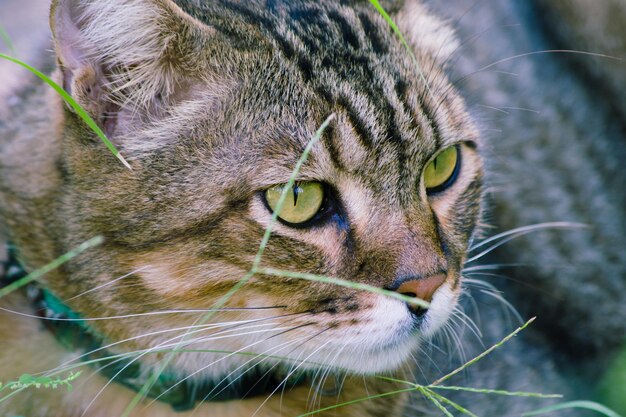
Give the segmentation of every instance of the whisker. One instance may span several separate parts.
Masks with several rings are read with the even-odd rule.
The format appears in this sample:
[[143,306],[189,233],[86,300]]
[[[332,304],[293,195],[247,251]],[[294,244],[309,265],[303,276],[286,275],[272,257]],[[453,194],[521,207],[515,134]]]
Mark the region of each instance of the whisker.
[[[113,381],[123,372],[129,367],[137,361],[147,354],[159,349],[163,348],[164,344],[168,342],[171,342],[177,339],[184,338],[188,336],[194,332],[186,331],[185,333],[174,338],[172,338],[151,348],[147,349],[135,358],[131,359],[129,363],[125,365],[114,375],[110,378],[102,388],[98,392],[87,406],[81,417],[85,416],[87,412],[96,400]],[[182,341],[178,342],[173,346],[187,346],[190,344],[189,342],[197,343],[197,340],[193,341]],[[239,336],[244,334],[238,335],[231,335],[231,337]],[[265,331],[272,331],[272,329],[269,329]],[[112,364],[108,364],[104,366],[109,366]],[[257,333],[260,331],[252,332],[253,333]],[[233,355],[231,353],[228,357]]]
[[462,270],[463,273],[471,273],[483,271],[498,270],[502,268],[527,267],[531,267],[536,266],[535,264],[525,263],[502,263],[498,264],[487,264],[464,267]]
[[[273,346],[240,366],[236,369],[227,375],[217,384],[216,388],[221,383],[252,361],[257,359],[261,356],[266,354],[266,352],[273,352],[272,355],[295,343],[300,342],[300,340],[304,339],[308,336],[301,336],[300,338],[290,341],[285,342],[277,346]],[[218,395],[245,375],[245,374],[254,368],[250,367],[234,379],[227,385],[213,395]],[[279,364],[276,363],[260,377],[258,381],[249,389],[246,395],[252,390],[254,389],[259,382],[261,380]],[[214,390],[211,390],[201,401],[205,401],[210,398]],[[266,356],[253,366],[257,366],[269,358]],[[290,331],[303,326],[297,326],[287,331]],[[278,335],[274,335],[265,340],[267,340]],[[291,351],[286,354],[289,355]]]
[[507,300],[503,296],[501,292],[494,286],[490,283],[481,280],[466,278],[465,280],[466,284],[475,285],[478,287],[482,287],[481,292],[495,299],[505,306],[508,311],[513,314],[518,323],[523,325],[524,321],[519,313],[515,307]]
[[598,53],[587,51],[576,50],[560,49],[551,49],[547,50],[533,51],[515,55],[496,61],[477,70],[476,72],[480,72],[488,69],[503,63],[511,61],[517,59],[530,56],[548,54],[569,54],[589,56],[593,57],[602,58],[623,62],[625,60],[623,58],[606,54]]
[[542,223],[509,230],[491,237],[477,244],[469,249],[468,253],[499,239],[501,240],[474,256],[465,261],[466,264],[474,261],[482,257],[508,242],[519,237],[538,230],[555,229],[566,229],[587,228],[588,226],[580,223],[564,222],[552,222],[550,223]]
[[469,73],[453,81],[449,88],[458,87],[459,84],[466,81],[470,77],[490,69],[500,64],[508,62],[520,58],[538,55],[551,54],[567,54],[582,55],[613,60],[622,62],[625,59],[618,57],[605,54],[584,51],[561,49],[553,49],[549,50],[532,51],[520,54],[501,59]]
[[469,36],[462,40],[452,53],[449,58],[444,64],[453,67],[457,62],[461,55],[459,52],[466,46],[471,45],[475,42],[481,37],[487,33],[495,29],[502,29],[515,27],[519,27],[521,24],[513,23],[508,24],[493,24],[484,29]]
[[490,72],[497,74],[508,75],[514,77],[518,77],[519,75],[518,73],[510,72],[511,71],[495,70],[491,70]]
[[522,111],[529,112],[537,114],[541,114],[541,112],[540,111],[528,108],[518,107],[501,106],[500,108],[502,109],[518,111]]
[[92,292],[96,291],[103,288],[113,284],[134,274],[138,272],[142,271],[148,267],[146,266],[143,267],[138,269],[121,276],[108,282],[95,287],[83,292],[68,299],[64,300],[64,302],[70,301]]
[[[352,336],[349,340],[344,340],[341,347],[337,351],[333,357],[334,358],[329,360],[327,353],[326,359],[320,362],[326,363],[326,366],[319,367],[313,375],[311,381],[307,398],[307,405],[312,408],[317,401],[318,395],[321,403],[321,390],[326,380],[327,376],[334,368],[334,364],[339,356],[344,350],[354,336]],[[319,382],[316,384],[315,381],[319,378]],[[283,397],[284,389],[280,396]],[[312,390],[313,392],[313,397],[311,398]],[[317,385],[315,389],[312,388]]]
[[[289,332],[302,327],[306,326],[308,324],[304,324],[288,328],[276,328],[272,330],[276,331],[280,330],[280,332],[267,338],[253,342],[242,348],[235,351],[228,355],[216,360],[186,376],[180,380],[175,384],[166,390],[152,401],[148,406],[173,389],[182,383],[198,374],[199,373],[218,363],[246,350],[247,349],[260,343],[266,342],[268,340],[272,338]],[[233,383],[231,382],[228,386],[224,388],[215,395],[217,395]],[[246,362],[248,363],[256,358],[256,357]],[[207,395],[209,395],[214,391],[212,391]],[[227,377],[233,373],[231,372]]]
[[[430,353],[426,351],[426,347],[427,346],[431,352],[434,350],[444,355],[449,355],[443,346],[438,346],[437,342],[438,343],[446,344],[446,342],[442,340],[444,336],[446,338],[450,337],[443,332],[437,332],[432,338],[424,340],[425,346],[420,346],[419,349],[420,357],[426,358],[429,366],[433,366],[436,370],[438,374],[443,374],[440,364],[435,361],[433,357]],[[427,381],[428,379],[424,371],[422,371],[422,375]],[[448,346],[450,341],[448,340]],[[420,365],[420,370],[422,370]]]
[[[460,53],[464,47],[471,45],[486,33],[495,29],[502,29],[522,26],[517,23],[512,23],[510,24],[494,24],[479,32],[473,34],[462,40],[450,55],[443,65],[444,66],[454,67],[463,55]],[[459,83],[465,80],[465,76],[447,85],[441,93],[441,98],[435,107],[434,111],[436,114],[447,100],[449,96],[454,90],[454,88],[458,86]],[[472,8],[477,5],[475,4]]]
[[458,306],[456,306],[453,312],[453,316],[457,318],[463,323],[464,327],[468,328],[473,335],[479,340],[482,339],[483,335],[480,329],[477,325],[463,310],[463,309]]
[[544,222],[515,228],[492,236],[469,248],[470,252],[474,250],[501,238],[520,233],[528,233],[537,230],[549,229],[588,228],[589,226],[585,224],[572,222]]
[[173,314],[191,314],[215,312],[226,312],[249,311],[259,311],[275,309],[283,309],[287,306],[271,306],[267,307],[232,308],[204,309],[186,309],[166,310],[143,313],[138,313],[132,314],[101,317],[90,317],[74,319],[70,318],[43,317],[0,307],[0,311],[9,313],[24,317],[50,321],[69,322],[96,321],[135,318],[140,317],[155,316]]
[[[131,352],[109,356],[92,361],[88,361],[86,364],[116,359],[99,368],[100,370],[135,356],[144,356],[144,354],[161,352],[166,350],[171,347],[176,347],[179,352],[188,351],[187,349],[181,349],[192,345],[214,340],[221,338],[214,337],[210,336],[206,337],[199,337],[185,341],[182,343],[174,341],[176,340],[203,330],[199,330],[187,333],[165,341],[155,347],[137,350]],[[257,333],[272,331],[272,329],[266,329],[268,330],[238,333],[227,336],[230,337],[237,337]],[[196,352],[219,353],[231,353],[233,352],[218,351],[214,351],[203,349]],[[275,322],[270,324],[274,326]]]
[[503,109],[498,107],[490,106],[482,104],[478,104],[475,106],[483,108],[500,112],[504,114],[509,115],[510,113]]
[[[489,272],[484,272],[474,272],[464,273],[464,276],[467,277],[481,276],[498,278],[507,280],[523,286],[550,298],[558,299],[558,297],[553,293],[547,290],[520,279],[502,274],[498,274]],[[485,283],[486,281],[475,279],[470,278],[466,278],[466,280],[472,282],[471,279],[479,283]]]
[[[286,383],[289,378],[311,357],[315,355],[318,351],[322,349],[333,340],[328,340],[312,352],[304,359],[296,367],[291,370],[283,380],[280,385],[271,392],[267,397],[259,406],[256,410],[251,417],[255,417],[260,410],[269,400],[284,383]],[[310,340],[318,336],[326,331],[330,330],[330,327],[328,327],[311,336],[308,340]]]
[[[178,331],[197,329],[190,333],[193,334],[204,330],[232,326],[231,329],[246,324],[262,322],[268,320],[273,320],[303,313],[293,313],[291,314],[275,316],[264,318],[239,321],[228,322],[186,326],[172,329],[158,330],[118,341],[98,348],[85,353],[62,364],[47,373],[55,372],[72,363],[95,353],[124,343],[146,337]],[[164,343],[180,338],[182,336],[178,336],[174,338],[166,341]]]
[[[281,398],[281,410],[282,408],[282,401],[284,390],[286,387],[286,382],[291,375],[291,370],[297,370],[292,367],[299,362],[301,362],[299,366],[305,363],[307,358],[301,361],[300,360],[301,352],[296,359],[291,360],[289,369],[288,374],[282,384],[278,386],[277,389],[282,385]],[[308,337],[288,353],[289,355],[306,343],[324,332],[329,328],[321,331],[313,335]],[[279,364],[277,363],[272,366],[264,375],[265,376],[275,368]],[[276,390],[270,394],[270,398],[274,393]]]
[[[455,28],[459,26],[464,17],[474,9],[480,2],[480,0],[477,0],[474,4],[467,9],[459,16],[455,20],[451,25],[451,27]],[[454,38],[457,31],[453,30],[441,41],[439,49],[436,54],[436,57],[439,58],[444,46],[448,44]],[[442,66],[446,66],[454,55],[469,41],[469,39],[465,39],[450,53],[448,58],[444,61]],[[433,70],[439,59],[435,59],[428,72],[432,76],[427,80],[432,84],[434,76],[434,71]]]

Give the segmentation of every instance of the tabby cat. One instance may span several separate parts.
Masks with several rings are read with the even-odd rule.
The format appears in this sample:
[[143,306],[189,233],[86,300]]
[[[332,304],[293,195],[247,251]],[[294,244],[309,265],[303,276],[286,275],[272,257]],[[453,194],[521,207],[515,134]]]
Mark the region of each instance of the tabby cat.
[[[25,106],[49,110],[18,122],[29,130],[4,128],[2,151],[2,213],[9,239],[19,250],[19,259],[31,271],[96,235],[104,236],[105,242],[47,276],[42,302],[49,311],[58,300],[84,318],[130,316],[125,318],[88,322],[87,334],[113,353],[138,351],[135,380],[166,363],[165,373],[201,395],[186,394],[171,405],[182,411],[207,398],[197,411],[209,416],[292,415],[398,388],[386,381],[358,376],[394,371],[414,362],[411,356],[421,339],[430,337],[452,313],[460,291],[460,269],[481,209],[481,169],[478,134],[439,65],[455,45],[452,32],[415,1],[392,13],[414,47],[416,63],[379,13],[366,2],[343,5],[335,1],[297,2],[212,2],[135,0],[82,2],[63,0],[52,2],[51,21],[58,64],[54,77],[93,118],[130,162],[130,171],[105,150],[93,132],[54,94],[39,90]],[[51,410],[64,410],[65,415],[121,415],[135,393],[119,384],[98,392],[108,381],[97,375],[68,395],[53,391],[1,404],[10,413],[50,416]],[[334,285],[258,273],[222,304],[221,300],[249,271],[284,187],[315,131],[332,114],[332,120],[297,175],[263,256],[262,267],[330,276],[426,300],[428,308]],[[2,323],[2,369],[16,375],[24,369],[24,363],[7,363],[19,355],[39,371],[51,368],[80,353],[64,350],[36,320],[6,316]],[[327,415],[399,415],[404,398],[370,400]],[[135,415],[169,415],[174,413],[166,402],[137,406]],[[21,295],[3,301],[4,308],[27,308]],[[24,345],[45,346],[46,356],[29,357]],[[210,401],[242,383],[230,401]],[[171,355],[147,353],[174,348],[198,351]],[[260,386],[248,382],[249,374],[262,379],[258,395],[246,395]],[[329,385],[340,384],[336,394],[323,395]],[[165,399],[180,385],[159,393]],[[214,306],[220,306],[213,314],[199,314]],[[149,316],[160,311],[180,312]]]
[[[53,77],[92,116],[129,162],[131,171],[108,153],[92,130],[48,87],[22,89],[20,102],[5,111],[0,121],[0,221],[24,268],[34,270],[93,237],[102,236],[105,240],[46,276],[44,285],[0,299],[0,379],[15,379],[26,370],[34,374],[86,360],[100,360],[100,370],[86,365],[72,392],[49,390],[20,392],[0,405],[3,414],[33,416],[120,416],[157,370],[162,376],[130,414],[134,416],[206,415],[217,416],[265,416],[296,415],[406,387],[376,376],[387,375],[409,380],[416,365],[428,376],[443,374],[452,361],[429,349],[432,337],[450,321],[462,290],[461,270],[483,214],[482,157],[486,147],[445,68],[463,72],[465,63],[454,62],[459,45],[452,28],[418,1],[381,2],[408,41],[410,54],[383,17],[366,1],[54,0],[50,18],[57,61]],[[567,389],[542,346],[531,349],[512,347],[519,364],[503,373],[477,367],[470,381],[487,386],[509,372],[518,380],[494,388]],[[344,416],[425,415],[424,404],[396,395],[362,401],[316,414]],[[420,306],[383,295],[299,278],[274,276],[269,270],[249,276],[266,229],[272,224],[272,235],[262,255],[261,268],[330,276],[429,302]],[[275,225],[270,221],[290,177],[308,144],[313,146],[288,193]],[[508,415],[523,405],[488,401],[472,409],[490,416]],[[115,318],[71,324],[75,313],[84,318]],[[493,316],[494,335],[507,326]],[[131,359],[103,360],[103,356],[125,354]],[[318,142],[311,140],[326,120]]]

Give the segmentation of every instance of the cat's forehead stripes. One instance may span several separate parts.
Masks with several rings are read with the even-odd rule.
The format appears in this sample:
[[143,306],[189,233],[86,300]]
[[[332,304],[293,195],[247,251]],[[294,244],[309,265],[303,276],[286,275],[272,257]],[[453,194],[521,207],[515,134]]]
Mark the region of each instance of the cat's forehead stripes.
[[[434,141],[426,146],[432,149],[437,147],[437,129],[431,109],[421,103],[426,91],[423,84],[418,81],[417,70],[408,53],[395,37],[388,24],[369,6],[355,10],[330,0],[303,4],[299,2],[274,2],[268,7],[261,7],[255,2],[224,1],[199,4],[178,0],[179,5],[192,15],[231,39],[240,32],[234,47],[252,48],[266,48],[268,44],[282,55],[282,65],[293,71],[293,77],[303,80],[321,100],[346,113],[363,146],[374,149],[383,142],[405,143],[413,141],[417,137]],[[230,22],[229,13],[239,25]],[[242,34],[247,34],[246,40],[242,40]]]

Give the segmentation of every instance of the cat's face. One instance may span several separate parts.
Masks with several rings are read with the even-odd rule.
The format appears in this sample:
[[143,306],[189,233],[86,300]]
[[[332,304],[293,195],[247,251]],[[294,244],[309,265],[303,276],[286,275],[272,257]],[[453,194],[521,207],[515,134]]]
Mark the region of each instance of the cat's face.
[[[327,283],[256,273],[224,303],[234,310],[215,312],[207,320],[213,327],[192,333],[190,349],[255,352],[307,361],[306,368],[330,365],[361,373],[393,369],[408,359],[421,338],[431,336],[454,310],[461,286],[461,266],[480,211],[481,173],[477,136],[460,100],[441,71],[436,45],[415,49],[422,77],[411,57],[375,10],[366,4],[354,9],[331,2],[292,2],[261,13],[255,2],[212,2],[204,7],[180,1],[181,10],[170,2],[126,1],[153,20],[101,11],[107,5],[80,6],[64,1],[55,13],[70,16],[77,22],[71,34],[56,22],[56,37],[65,85],[99,118],[134,169],[129,171],[115,163],[98,143],[77,137],[92,136],[68,115],[63,203],[68,214],[60,223],[64,244],[69,246],[100,233],[107,243],[67,268],[71,277],[50,284],[64,298],[110,283],[73,300],[71,305],[86,316],[120,315],[171,309],[211,309],[249,272],[272,216],[277,187],[287,182],[313,133],[330,114],[336,115],[297,174],[297,201],[293,191],[262,255],[261,268],[327,276],[429,298],[430,308],[417,311],[398,299]],[[182,314],[151,319],[97,322],[97,329],[114,342],[152,332],[189,326],[199,317]],[[123,62],[132,58],[130,36],[140,23],[143,38],[176,44],[152,59],[154,73],[132,73],[140,64]],[[107,105],[107,90],[115,75],[141,81],[120,91],[133,99],[151,97],[146,108]],[[85,75],[67,61],[77,31],[93,58]],[[191,373],[211,362],[212,355],[180,354],[174,362]],[[180,330],[137,339],[120,349],[133,349],[164,343],[180,334]],[[416,6],[395,16],[406,26],[425,12]],[[234,357],[214,366],[219,369],[247,360]],[[104,50],[109,54],[104,65],[93,57]],[[127,18],[126,33],[116,33]],[[112,26],[103,18],[122,19]]]

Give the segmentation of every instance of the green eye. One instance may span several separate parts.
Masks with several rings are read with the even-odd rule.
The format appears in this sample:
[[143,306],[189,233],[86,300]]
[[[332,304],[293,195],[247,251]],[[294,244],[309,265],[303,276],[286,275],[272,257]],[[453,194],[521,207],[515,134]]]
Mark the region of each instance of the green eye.
[[441,191],[452,184],[456,176],[458,170],[459,160],[458,148],[455,145],[446,149],[442,152],[433,160],[429,163],[424,172],[424,183],[428,193]]
[[[296,182],[286,196],[286,199],[279,214],[280,219],[288,223],[296,225],[304,223],[312,219],[318,213],[322,206],[324,199],[324,188],[320,182]],[[277,205],[285,185],[277,185],[266,190],[265,194],[265,198],[271,210],[275,211]]]

